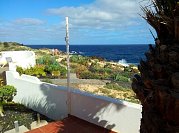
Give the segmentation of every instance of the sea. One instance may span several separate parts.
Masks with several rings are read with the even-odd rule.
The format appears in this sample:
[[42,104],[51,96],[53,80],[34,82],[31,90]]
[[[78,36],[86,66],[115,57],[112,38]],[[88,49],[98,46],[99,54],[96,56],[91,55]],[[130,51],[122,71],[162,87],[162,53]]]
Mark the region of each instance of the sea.
[[[144,54],[148,49],[148,45],[144,44],[146,45],[139,44],[141,45],[70,45],[70,53],[73,54],[79,54],[85,56],[94,56],[101,57],[109,61],[117,62],[123,64],[135,64],[135,65],[139,64],[139,63],[141,59],[145,60],[145,56]],[[42,48],[57,49],[65,52],[66,50],[66,45],[28,45],[29,47],[37,49]]]

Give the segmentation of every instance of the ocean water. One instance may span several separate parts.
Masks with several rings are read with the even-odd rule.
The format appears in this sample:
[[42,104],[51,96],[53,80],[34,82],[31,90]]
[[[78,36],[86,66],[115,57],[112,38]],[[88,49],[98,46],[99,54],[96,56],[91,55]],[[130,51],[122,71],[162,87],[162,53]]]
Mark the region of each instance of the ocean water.
[[[112,61],[127,64],[125,63],[138,64],[141,59],[145,59],[144,53],[148,50],[148,45],[70,45],[70,52],[76,54],[76,53],[79,54],[86,56],[98,56],[104,58],[109,61]],[[65,52],[66,50],[66,45],[28,45],[29,47],[34,48],[43,48],[58,49]]]

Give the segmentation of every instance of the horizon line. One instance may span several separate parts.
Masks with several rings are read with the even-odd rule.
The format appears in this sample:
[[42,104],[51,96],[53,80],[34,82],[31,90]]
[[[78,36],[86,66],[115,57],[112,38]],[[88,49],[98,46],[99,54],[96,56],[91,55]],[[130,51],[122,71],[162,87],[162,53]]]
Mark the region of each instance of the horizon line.
[[[143,44],[142,43],[140,44],[69,44],[72,45],[148,45],[152,43],[146,44],[147,43]],[[67,45],[65,44],[22,44],[25,45]],[[154,45],[153,43],[152,45]]]

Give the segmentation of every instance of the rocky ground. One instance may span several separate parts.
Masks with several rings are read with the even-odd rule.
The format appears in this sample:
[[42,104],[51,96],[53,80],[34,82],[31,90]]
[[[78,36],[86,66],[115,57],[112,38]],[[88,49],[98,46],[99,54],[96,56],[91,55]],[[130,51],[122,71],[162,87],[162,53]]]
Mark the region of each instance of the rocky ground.
[[[109,80],[105,80],[89,79],[78,79],[74,74],[70,74],[73,75],[70,80],[70,87],[76,89],[92,93],[99,95],[107,96],[110,97],[124,100],[132,102],[139,103],[139,102],[135,97],[135,93],[129,89],[124,90],[115,90],[106,88],[106,83],[107,83],[111,82]],[[63,86],[67,86],[67,80],[65,79],[51,79],[52,83]],[[128,89],[129,88],[131,87],[130,83],[126,84],[125,82],[125,85]],[[124,85],[121,81],[121,86],[124,86]]]

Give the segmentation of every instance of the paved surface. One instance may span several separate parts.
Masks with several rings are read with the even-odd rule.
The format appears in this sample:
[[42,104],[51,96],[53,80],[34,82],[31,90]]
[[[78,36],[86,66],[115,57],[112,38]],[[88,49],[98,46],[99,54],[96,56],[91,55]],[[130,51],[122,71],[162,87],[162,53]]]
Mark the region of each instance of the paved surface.
[[[100,85],[106,85],[106,83],[110,81],[106,80],[103,80],[89,79],[70,79],[70,83],[75,84],[91,84],[95,85],[93,84]],[[58,85],[59,84],[66,84],[67,83],[67,79],[51,79],[51,80],[53,83]]]
[[4,132],[5,133],[23,133],[29,131],[29,129],[28,129],[23,125],[19,127],[19,131],[15,132],[17,131],[14,129]]
[[80,119],[76,117],[72,116],[68,116],[70,117],[64,119],[64,120],[56,122],[49,123],[48,125],[42,127],[26,132],[27,133],[115,133],[115,132],[108,130],[104,128],[100,127],[96,125]]

